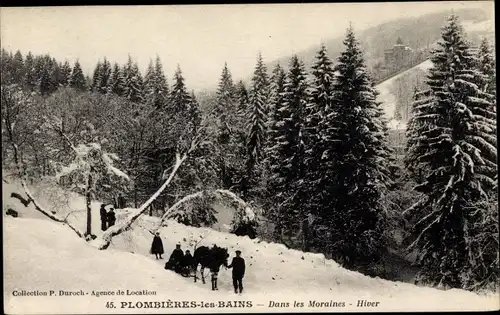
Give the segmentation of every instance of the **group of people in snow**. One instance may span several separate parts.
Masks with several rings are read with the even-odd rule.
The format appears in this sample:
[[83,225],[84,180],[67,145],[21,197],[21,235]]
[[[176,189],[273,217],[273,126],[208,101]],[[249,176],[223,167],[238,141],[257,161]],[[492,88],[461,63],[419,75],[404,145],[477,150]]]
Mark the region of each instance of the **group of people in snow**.
[[114,225],[116,221],[116,217],[113,206],[111,207],[109,211],[107,211],[104,204],[101,204],[100,210],[101,230],[105,231],[110,227]]
[[[196,268],[194,259],[189,249],[184,252],[183,251],[180,244],[176,244],[176,246],[165,265],[165,269],[173,270],[177,273],[187,275]],[[235,251],[236,256],[232,260],[231,264],[225,266],[228,268],[232,268],[232,275],[233,285],[235,293],[242,293],[243,289],[243,280],[245,273],[245,260],[241,257],[241,253],[240,249]],[[155,255],[156,259],[161,259],[164,252],[163,242],[162,241],[159,232],[155,232],[150,251],[150,253]],[[219,272],[217,269],[215,273]]]

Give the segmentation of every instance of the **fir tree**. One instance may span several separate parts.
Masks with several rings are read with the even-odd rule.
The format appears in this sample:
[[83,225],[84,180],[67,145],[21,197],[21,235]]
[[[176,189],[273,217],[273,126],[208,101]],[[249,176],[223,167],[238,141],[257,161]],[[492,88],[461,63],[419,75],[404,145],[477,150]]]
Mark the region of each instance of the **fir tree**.
[[246,113],[249,101],[248,91],[247,90],[242,80],[241,80],[237,83],[236,88],[236,93],[238,101],[238,110],[242,113]]
[[156,108],[165,108],[168,104],[169,89],[166,77],[164,73],[162,64],[158,55],[155,61],[155,76],[156,80],[155,89],[155,100],[154,105],[155,103]]
[[146,102],[146,103],[150,103],[152,104],[154,102],[155,92],[156,79],[154,65],[152,60],[150,60],[146,73],[144,77],[144,95]]
[[99,92],[103,94],[107,93],[110,82],[111,73],[112,71],[110,62],[105,58],[104,59],[99,70],[100,70],[99,79],[97,90]]
[[122,96],[124,92],[124,80],[122,71],[119,66],[116,62],[113,67],[109,81],[108,88],[108,93],[112,93],[118,95],[118,96]]
[[[333,63],[327,54],[326,47],[322,45],[316,56],[316,60],[312,67],[312,79],[309,98],[306,110],[306,116],[304,132],[307,146],[305,162],[307,170],[305,179],[306,184],[305,187],[308,191],[310,197],[303,206],[316,218],[322,218],[327,219],[329,211],[332,205],[331,201],[335,196],[331,195],[332,191],[323,189],[335,178],[334,167],[334,152],[331,152],[331,148],[335,145],[336,129],[332,118],[335,116],[332,103],[334,78]],[[311,240],[312,244],[319,248],[326,245],[317,237]],[[323,222],[316,219],[315,222]],[[315,229],[321,229],[318,225]],[[322,228],[328,228],[327,225]]]
[[227,63],[225,63],[222,73],[217,92],[217,103],[215,111],[216,114],[219,118],[218,124],[219,132],[219,141],[222,143],[229,141],[230,133],[230,125],[232,116],[236,113],[236,91],[233,82],[231,74],[227,66]]
[[25,83],[28,88],[28,89],[32,90],[35,88],[37,80],[35,64],[35,61],[33,56],[31,52],[29,52],[26,57],[25,62]]
[[[272,134],[274,146],[270,148],[270,166],[272,175],[270,181],[271,192],[279,205],[279,212],[275,217],[275,223],[278,229],[290,236],[295,232],[302,230],[303,235],[307,235],[303,225],[306,221],[307,215],[301,205],[305,200],[303,186],[305,149],[304,144],[304,122],[305,110],[308,98],[307,89],[306,74],[303,63],[299,60],[297,56],[293,56],[290,63],[290,67],[284,85],[284,90],[281,102],[276,104],[274,110],[276,122]],[[303,247],[306,251],[309,243],[304,239]]]
[[[269,111],[268,120],[267,125],[268,123],[268,139],[275,138],[277,134],[273,133],[278,129],[276,129],[276,123],[280,121],[280,117],[278,107],[279,104],[282,104],[282,100],[284,91],[284,87],[286,76],[285,72],[278,63],[273,70],[271,79],[270,88]],[[272,146],[276,142],[269,140]]]
[[127,63],[124,68],[124,96],[131,101],[138,103],[143,101],[143,80],[140,72],[138,68],[137,63],[133,63],[131,57],[129,56]]
[[23,82],[23,79],[25,75],[25,69],[24,64],[23,57],[20,51],[18,50],[14,55],[11,62],[12,72],[13,82],[17,83],[19,84]]
[[[274,68],[271,76],[270,93],[270,99],[269,101],[270,107],[267,124],[267,138],[265,150],[266,154],[264,162],[264,169],[267,175],[266,178],[270,178],[280,161],[280,157],[277,151],[281,135],[281,121],[285,120],[280,109],[283,104],[283,97],[286,74],[278,63]],[[277,189],[280,189],[280,182],[270,180],[267,186],[268,196],[266,204],[267,208],[272,210],[265,214],[271,222],[275,223],[273,238],[277,241],[281,240],[282,225],[280,219],[281,206],[276,206],[276,200],[279,200],[274,195]]]
[[57,82],[53,74],[55,66],[52,59],[49,55],[43,55],[38,61],[38,73],[39,77],[38,80],[38,84],[39,92],[43,95],[48,95],[54,92],[57,88]]
[[170,93],[170,97],[169,101],[171,112],[182,117],[186,117],[188,111],[191,104],[191,100],[186,88],[180,67],[178,66],[173,78],[174,82]]
[[260,163],[264,155],[264,143],[266,135],[266,126],[269,91],[268,87],[269,85],[267,71],[262,59],[261,53],[259,54],[252,81],[252,85],[250,93],[248,106],[249,116],[249,121],[246,129],[248,133],[246,146],[248,154],[246,167],[247,171],[247,177],[253,178],[257,175],[253,174],[255,165]]
[[64,87],[65,86],[69,85],[71,76],[71,72],[72,70],[70,65],[68,61],[64,61],[66,62],[61,66],[61,83]]
[[70,82],[70,86],[75,89],[82,91],[86,90],[87,88],[87,82],[84,75],[80,65],[79,61],[77,60],[74,65],[71,75]]
[[92,81],[92,85],[90,86],[90,90],[94,92],[96,92],[99,90],[101,79],[102,72],[101,69],[102,65],[100,61],[100,59],[97,63],[93,73]]
[[328,192],[328,199],[321,205],[325,208],[324,221],[330,228],[327,250],[340,262],[348,268],[360,267],[378,259],[383,243],[382,233],[383,227],[381,193],[378,183],[383,169],[383,157],[379,148],[384,131],[381,125],[379,104],[375,101],[376,93],[365,68],[362,54],[352,28],[348,28],[344,42],[345,48],[333,70],[337,73],[332,101],[333,110],[328,119],[328,142],[332,144],[324,154],[330,160],[333,177],[326,182],[324,190]]
[[[428,97],[420,99],[415,103],[414,124],[418,129],[411,132],[412,149],[409,153],[408,161],[427,169],[424,180],[415,189],[421,193],[421,199],[406,212],[412,221],[416,238],[409,248],[418,250],[418,261],[421,267],[418,277],[418,281],[436,284],[446,287],[472,288],[498,282],[498,237],[492,234],[491,224],[494,220],[489,203],[495,194],[497,183],[497,159],[496,138],[491,132],[495,129],[496,113],[491,110],[493,96],[479,89],[483,74],[476,69],[477,62],[471,54],[456,16],[452,16],[442,32],[442,38],[437,49],[433,53],[431,59],[433,63],[427,82],[429,88]],[[495,250],[491,246],[491,240],[496,238],[497,246]]]
[[192,91],[190,98],[190,103],[188,116],[189,116],[191,123],[193,127],[193,135],[196,131],[200,126],[202,119],[202,115],[201,111],[200,106],[196,98],[194,91]]
[[216,123],[217,137],[217,143],[219,148],[218,163],[221,181],[224,188],[231,189],[238,193],[241,193],[242,179],[245,175],[244,163],[245,155],[245,132],[242,118],[238,109],[236,89],[226,62],[224,66],[216,95],[216,103],[214,112],[217,117]]
[[495,68],[496,68],[495,60],[492,54],[490,46],[486,38],[484,38],[481,43],[480,48],[478,54],[478,67],[481,72],[485,75],[485,80],[482,85],[482,89],[486,92],[490,94],[496,95],[496,72]]
[[155,63],[151,60],[148,66],[145,77],[145,96],[148,102],[153,106],[158,109],[165,108],[168,102],[168,96],[169,90],[167,84],[166,78],[164,74],[161,62],[159,57],[157,56]]

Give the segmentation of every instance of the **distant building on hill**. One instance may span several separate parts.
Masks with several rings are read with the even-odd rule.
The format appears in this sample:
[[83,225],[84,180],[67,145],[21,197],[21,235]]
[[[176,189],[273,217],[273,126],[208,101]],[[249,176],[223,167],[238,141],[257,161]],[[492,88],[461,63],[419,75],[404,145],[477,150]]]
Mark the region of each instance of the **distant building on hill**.
[[413,50],[409,47],[403,44],[402,38],[398,37],[395,45],[390,49],[385,50],[385,64],[390,67],[399,67],[403,65],[409,64],[412,60],[413,54]]

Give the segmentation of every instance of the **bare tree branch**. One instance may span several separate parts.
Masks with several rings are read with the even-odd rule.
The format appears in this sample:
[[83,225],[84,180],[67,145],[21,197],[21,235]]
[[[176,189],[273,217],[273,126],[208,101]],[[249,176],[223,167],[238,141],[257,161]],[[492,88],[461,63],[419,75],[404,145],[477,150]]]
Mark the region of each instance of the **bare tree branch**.
[[101,249],[105,249],[109,246],[111,241],[113,237],[122,233],[128,229],[136,219],[146,212],[150,204],[162,193],[165,188],[169,185],[177,171],[181,165],[187,157],[186,153],[181,157],[178,152],[176,155],[176,162],[173,169],[168,178],[160,188],[139,208],[131,215],[129,217],[126,221],[119,225],[114,226],[104,232],[101,237],[95,240],[98,248]]
[[[62,223],[68,226],[81,238],[83,235],[80,231],[69,223],[66,219],[62,219],[43,208],[35,199],[29,190],[27,186],[25,181],[27,177],[26,169],[22,166],[19,157],[19,152],[18,147],[15,141],[12,126],[8,126],[11,124],[7,124],[8,135],[11,145],[13,149],[14,157],[15,162],[21,182],[23,188],[28,198],[34,205],[35,209],[54,221]],[[14,100],[6,100],[6,106],[7,108],[15,102]],[[19,106],[19,104],[16,105]]]

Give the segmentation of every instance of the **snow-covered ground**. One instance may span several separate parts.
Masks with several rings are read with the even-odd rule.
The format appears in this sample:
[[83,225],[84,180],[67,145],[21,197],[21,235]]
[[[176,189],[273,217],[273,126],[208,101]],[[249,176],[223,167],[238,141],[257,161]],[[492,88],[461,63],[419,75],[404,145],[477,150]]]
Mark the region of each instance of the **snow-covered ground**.
[[[367,277],[359,273],[345,270],[332,260],[326,260],[323,255],[290,250],[283,245],[264,242],[221,232],[207,228],[193,228],[169,221],[160,230],[167,258],[177,242],[181,244],[183,249],[193,249],[195,243],[199,241],[198,246],[215,244],[228,248],[232,258],[236,249],[240,249],[247,265],[247,272],[244,280],[245,292],[240,296],[232,292],[230,270],[221,270],[219,277],[219,291],[210,291],[210,284],[194,283],[192,278],[184,278],[164,269],[165,260],[155,260],[148,252],[153,238],[149,231],[158,225],[158,218],[143,215],[130,231],[114,238],[109,249],[101,252],[75,235],[69,228],[41,217],[32,208],[26,208],[8,196],[17,186],[4,184],[4,206],[9,205],[21,213],[19,218],[4,216],[4,300],[6,313],[138,313],[229,312],[312,311],[321,312],[344,311],[360,311],[491,310],[499,308],[499,295],[482,296],[461,290],[444,291],[410,284]],[[169,308],[169,301],[194,301],[196,308]],[[12,294],[21,290],[47,292],[48,296],[19,297]],[[111,291],[116,293],[117,289],[125,291],[124,295],[103,296],[99,297],[92,295],[92,291]],[[226,306],[229,301],[249,301],[245,308],[221,307],[223,301]],[[59,296],[59,290],[83,292],[84,296]],[[127,290],[155,292],[154,295],[127,295]],[[378,306],[358,307],[358,300],[378,302]],[[133,209],[126,209],[118,213],[118,223]],[[288,303],[289,307],[269,307],[274,302]],[[43,199],[44,195],[39,193],[40,201],[49,207],[50,201]],[[202,302],[214,302],[214,307],[201,307]],[[116,308],[105,308],[108,301],[113,301]],[[305,305],[294,307],[294,300]],[[98,217],[98,208],[94,207],[94,217]],[[84,216],[80,211],[74,216]],[[332,306],[334,302],[344,306]],[[56,291],[50,297],[50,290]]]
[[377,100],[381,102],[384,110],[385,116],[388,120],[388,125],[389,129],[406,129],[406,122],[397,120],[394,117],[396,105],[396,97],[391,93],[391,88],[394,83],[398,78],[407,74],[413,72],[417,69],[426,71],[432,67],[432,63],[429,59],[420,64],[387,80],[377,85],[376,88],[379,93]]

